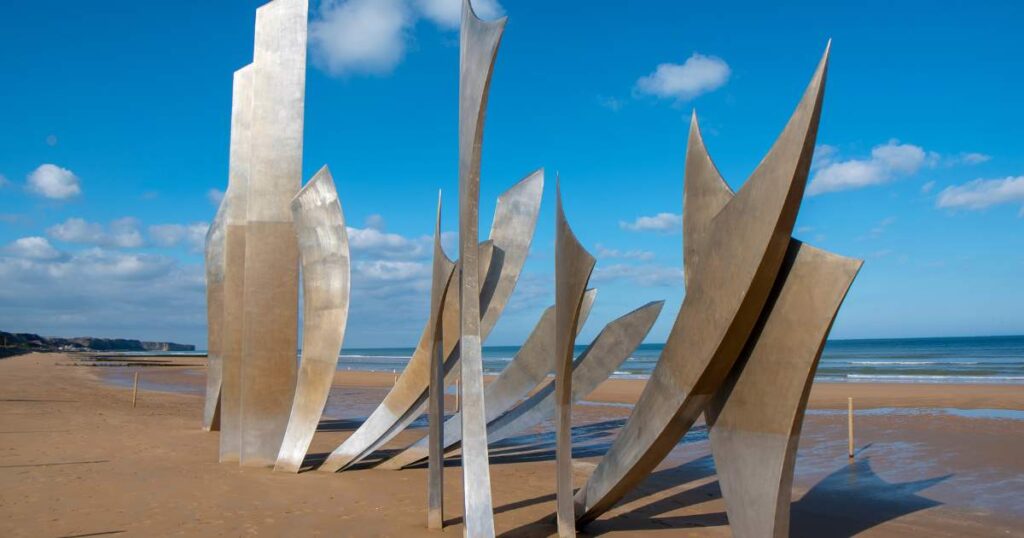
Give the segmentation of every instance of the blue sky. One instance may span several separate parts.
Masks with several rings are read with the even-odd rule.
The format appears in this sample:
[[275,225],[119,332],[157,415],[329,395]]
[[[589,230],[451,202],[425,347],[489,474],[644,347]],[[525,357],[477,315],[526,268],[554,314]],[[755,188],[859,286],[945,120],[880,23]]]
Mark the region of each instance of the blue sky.
[[[834,42],[815,167],[795,235],[813,244],[866,261],[832,332],[836,338],[1024,334],[1024,145],[1024,108],[1021,104],[1024,5],[1014,2],[790,2],[778,7],[761,2],[489,1],[475,3],[480,14],[510,16],[494,75],[484,143],[481,228],[486,234],[495,197],[535,168],[545,167],[548,180],[538,230],[520,287],[489,344],[518,344],[553,297],[554,176],[560,172],[566,210],[576,233],[599,259],[592,283],[600,293],[583,338],[593,337],[604,323],[652,299],[668,302],[648,341],[662,342],[682,301],[680,212],[688,115],[696,108],[712,158],[736,189],[759,162],[790,114],[829,38]],[[64,336],[88,335],[171,340],[206,345],[201,239],[226,183],[232,71],[251,61],[255,2],[57,2],[20,2],[5,6],[0,28],[0,329]],[[305,131],[304,179],[326,162],[333,171],[353,236],[354,292],[347,346],[413,346],[426,316],[429,240],[437,189],[445,190],[445,230],[456,230],[457,0],[349,0],[312,3]]]

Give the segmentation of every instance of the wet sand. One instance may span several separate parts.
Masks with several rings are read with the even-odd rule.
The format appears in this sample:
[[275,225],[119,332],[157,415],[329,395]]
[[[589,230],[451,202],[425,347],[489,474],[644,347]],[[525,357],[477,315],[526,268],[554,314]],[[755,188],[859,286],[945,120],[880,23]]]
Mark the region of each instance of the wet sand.
[[[367,468],[336,474],[305,472],[297,476],[217,464],[217,434],[200,431],[204,374],[201,358],[173,358],[177,366],[122,365],[95,367],[64,354],[35,354],[0,360],[0,536],[164,535],[213,536],[439,536],[425,529],[425,470],[384,471]],[[1018,386],[821,384],[814,386],[797,462],[792,522],[793,536],[1024,536],[1024,462],[1018,457],[1024,444],[1024,388]],[[592,536],[730,536],[704,427],[698,423],[638,491],[586,530]],[[548,536],[554,533],[553,436],[549,424],[491,447],[496,528],[503,536]],[[580,486],[616,434],[644,382],[613,379],[574,410],[575,481]],[[336,378],[326,415],[310,451],[321,458],[343,440],[384,396],[395,376],[341,371]],[[461,536],[461,473],[456,461],[446,469],[446,535]],[[851,395],[857,404],[857,457],[851,465],[846,456],[846,398]],[[397,449],[423,434],[420,426],[402,434],[385,448]],[[141,373],[138,408],[131,408],[132,373]]]

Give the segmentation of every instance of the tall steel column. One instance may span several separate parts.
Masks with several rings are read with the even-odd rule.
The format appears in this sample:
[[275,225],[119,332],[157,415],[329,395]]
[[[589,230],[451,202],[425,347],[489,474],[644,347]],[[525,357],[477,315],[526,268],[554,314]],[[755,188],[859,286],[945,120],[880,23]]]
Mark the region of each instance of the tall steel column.
[[251,466],[274,466],[286,428],[295,387],[297,363],[298,251],[289,203],[301,186],[308,0],[275,0],[257,9],[255,38],[252,115],[251,164],[248,198],[245,255],[242,388],[241,464]]

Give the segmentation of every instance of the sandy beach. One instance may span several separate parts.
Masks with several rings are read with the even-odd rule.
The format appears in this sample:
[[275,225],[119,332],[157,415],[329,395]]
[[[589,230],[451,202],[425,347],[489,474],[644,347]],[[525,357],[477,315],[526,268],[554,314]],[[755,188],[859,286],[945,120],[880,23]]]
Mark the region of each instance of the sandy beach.
[[[202,358],[173,358],[159,367],[145,364],[105,366],[83,357],[61,354],[31,354],[0,360],[0,536],[425,536],[439,536],[425,529],[425,470],[383,471],[366,466],[339,474],[308,472],[292,475],[217,463],[217,434],[200,431],[204,369]],[[1024,442],[1024,389],[1010,385],[896,385],[820,383],[814,387],[800,447],[794,484],[792,526],[793,536],[1024,536],[1024,462],[1018,457]],[[704,426],[698,423],[638,491],[586,530],[589,536],[730,536]],[[554,438],[549,423],[527,434],[491,446],[496,529],[502,536],[548,536],[554,533]],[[611,380],[575,409],[576,484],[581,484],[614,437],[643,385],[643,380]],[[394,375],[342,371],[337,374],[325,418],[310,450],[312,462],[337,446],[386,393]],[[461,536],[461,474],[456,463],[446,471],[446,535]],[[856,400],[857,456],[851,464],[846,457],[846,398]],[[419,423],[385,448],[398,449],[423,433]],[[137,408],[131,406],[131,378],[136,371],[142,374]]]

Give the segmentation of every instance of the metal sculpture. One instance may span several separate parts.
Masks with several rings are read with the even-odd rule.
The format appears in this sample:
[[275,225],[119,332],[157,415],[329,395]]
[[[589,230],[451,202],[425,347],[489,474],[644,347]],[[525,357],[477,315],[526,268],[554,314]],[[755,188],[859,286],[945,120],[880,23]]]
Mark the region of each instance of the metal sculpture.
[[428,326],[431,335],[430,358],[430,379],[428,413],[429,417],[428,432],[428,529],[443,529],[444,508],[443,503],[444,432],[442,424],[444,420],[444,393],[445,385],[443,327],[442,322],[442,309],[449,291],[456,264],[444,253],[441,243],[441,198],[439,194],[434,236],[432,278],[429,321]]
[[[714,395],[705,411],[714,455],[732,532],[736,536],[788,536],[789,506],[796,450],[811,383],[826,338],[844,297],[861,265],[860,261],[838,256],[791,239],[788,250],[770,296],[746,347],[719,391]],[[712,163],[694,117],[691,128],[690,161],[684,240],[689,261],[703,248],[701,241],[713,216],[735,196]]]
[[[543,189],[543,170],[537,170],[503,193],[498,199],[488,241],[478,246],[480,265],[478,274],[484,283],[479,300],[484,313],[481,325],[481,336],[486,339],[506,305],[517,282],[527,255],[535,227]],[[431,332],[429,325],[424,330],[408,364],[382,402],[354,433],[331,453],[319,470],[329,472],[343,470],[364,459],[399,433],[423,413],[428,393]],[[444,332],[445,371],[450,371],[459,358],[458,341],[460,313],[458,293],[451,293],[446,296],[441,316]]]
[[575,341],[583,295],[596,261],[577,239],[565,218],[560,190],[560,186],[556,184],[556,282],[555,375],[557,411],[555,415],[556,437],[556,514],[558,534],[562,537],[575,536],[573,493],[571,420],[572,402],[572,367]]
[[479,180],[484,121],[492,72],[498,48],[507,18],[487,23],[476,17],[469,0],[463,0],[460,36],[459,135],[459,250],[461,269],[459,274],[461,382],[463,407],[462,418],[463,446],[464,521],[467,537],[494,536],[493,515],[488,457],[485,406],[483,390],[481,316],[478,299],[480,292],[478,273],[477,243],[479,219]]
[[301,186],[301,176],[308,5],[307,0],[275,0],[257,9],[255,33],[250,177],[248,187],[244,289],[242,396],[241,465],[271,466],[275,463],[288,421],[296,378],[298,281],[298,251],[289,203]]
[[[485,387],[485,409],[488,423],[498,418],[537,388],[553,370],[555,315],[555,307],[551,306],[545,310],[532,332],[503,371]],[[423,438],[393,457],[381,463],[377,468],[391,470],[397,470],[419,462],[427,457],[427,439]],[[461,412],[456,412],[445,421],[443,435],[445,451],[457,447],[461,442]],[[580,311],[578,328],[582,328],[596,297],[596,290],[590,289],[584,295]]]
[[[663,306],[663,301],[654,301],[647,304],[609,323],[573,362],[571,401],[575,403],[586,397],[613,374],[645,338],[656,320]],[[488,425],[488,442],[496,443],[525,431],[551,417],[556,408],[555,383],[550,382],[510,411]]]
[[208,231],[205,240],[205,266],[206,270],[208,339],[207,350],[207,378],[203,418],[203,428],[206,432],[219,430],[221,397],[223,333],[224,317],[224,214],[225,210],[223,200]]
[[245,247],[247,204],[251,149],[252,78],[254,69],[251,64],[236,71],[233,76],[232,107],[229,164],[229,183],[223,200],[225,229],[224,264],[224,287],[222,351],[222,379],[220,425],[219,462],[239,462],[241,446],[241,382],[244,302],[243,297],[245,266]]
[[302,352],[294,398],[287,426],[275,467],[277,471],[297,472],[302,464],[324,409],[333,381],[347,323],[350,293],[350,267],[349,244],[343,213],[330,171],[325,165],[294,198],[291,205],[301,262],[303,293],[303,329]]
[[[828,55],[827,49],[802,99],[779,138],[739,193],[720,208],[706,227],[704,240],[696,245],[696,254],[686,259],[688,278],[687,294],[659,360],[629,419],[584,487],[576,495],[577,526],[584,525],[606,511],[649,474],[691,426],[733,366],[764,307],[783,261],[804,190],[814,147],[823,94]],[[693,129],[686,167],[686,187],[690,190],[691,174],[700,171],[693,158]],[[701,199],[699,195],[686,194],[690,202]]]
[[748,346],[720,390],[711,400],[706,410],[712,449],[732,534],[737,537],[789,537],[790,499],[797,445],[813,377],[829,331],[841,304],[861,265],[860,261],[835,255],[793,240],[766,308]]

